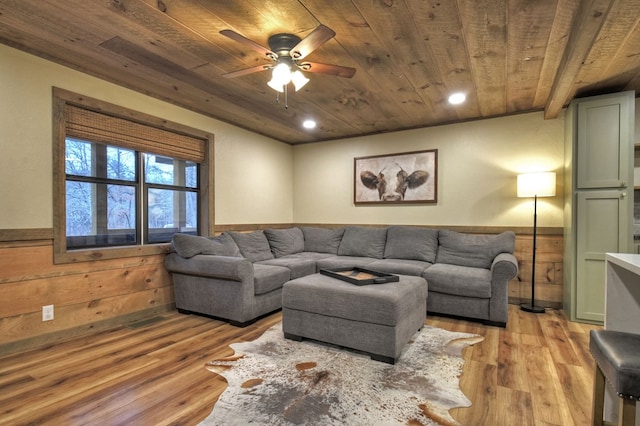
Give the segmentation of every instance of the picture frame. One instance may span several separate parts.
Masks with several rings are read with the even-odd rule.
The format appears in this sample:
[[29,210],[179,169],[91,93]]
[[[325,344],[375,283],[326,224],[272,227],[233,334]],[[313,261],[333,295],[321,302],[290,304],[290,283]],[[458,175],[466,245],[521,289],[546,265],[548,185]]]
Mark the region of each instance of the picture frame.
[[358,205],[375,204],[400,204],[437,203],[437,149],[361,157],[354,158],[354,204]]

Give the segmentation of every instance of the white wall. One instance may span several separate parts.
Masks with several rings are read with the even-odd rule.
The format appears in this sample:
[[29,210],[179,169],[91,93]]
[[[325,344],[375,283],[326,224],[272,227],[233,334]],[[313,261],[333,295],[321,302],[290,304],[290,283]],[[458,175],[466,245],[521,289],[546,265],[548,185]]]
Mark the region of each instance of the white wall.
[[0,183],[0,229],[52,228],[52,86],[58,87],[209,132],[215,135],[215,177],[216,181],[215,204],[215,223],[221,224],[266,223],[292,223],[292,169],[293,155],[291,146],[152,98],[5,46],[0,44]]
[[[562,227],[562,204],[564,115],[554,120],[544,120],[542,113],[530,113],[506,117],[342,140],[304,145],[294,147],[294,221],[300,223],[348,223],[448,225],[455,226],[532,226],[533,200],[516,198],[516,174],[529,171],[557,171],[557,197],[538,200],[538,226]],[[354,157],[408,152],[431,149],[438,149],[438,204],[367,206],[353,204]]]

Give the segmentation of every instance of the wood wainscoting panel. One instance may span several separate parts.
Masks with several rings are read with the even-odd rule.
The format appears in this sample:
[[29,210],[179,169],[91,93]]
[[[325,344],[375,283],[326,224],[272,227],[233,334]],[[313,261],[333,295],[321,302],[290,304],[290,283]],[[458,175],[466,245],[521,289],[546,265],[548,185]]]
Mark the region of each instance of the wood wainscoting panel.
[[[562,309],[563,277],[563,235],[538,235],[536,239],[535,297],[536,303],[542,306]],[[532,235],[526,235],[518,234],[516,238],[515,256],[518,260],[519,268],[518,276],[509,283],[509,302],[515,304],[531,301],[531,284],[533,244]]]
[[[37,244],[19,245],[12,243],[0,243],[0,354],[63,340],[83,334],[120,325],[127,322],[160,314],[175,307],[171,276],[164,267],[164,254],[66,264],[53,264],[53,246],[51,240],[40,240]],[[42,307],[46,305],[54,305],[54,320],[42,322]]]

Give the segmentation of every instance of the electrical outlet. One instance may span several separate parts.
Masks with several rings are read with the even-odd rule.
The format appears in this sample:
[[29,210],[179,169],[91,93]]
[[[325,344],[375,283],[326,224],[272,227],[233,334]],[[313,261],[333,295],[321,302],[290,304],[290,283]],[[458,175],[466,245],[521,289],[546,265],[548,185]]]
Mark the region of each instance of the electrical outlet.
[[54,305],[47,305],[42,307],[42,321],[50,321],[54,319]]

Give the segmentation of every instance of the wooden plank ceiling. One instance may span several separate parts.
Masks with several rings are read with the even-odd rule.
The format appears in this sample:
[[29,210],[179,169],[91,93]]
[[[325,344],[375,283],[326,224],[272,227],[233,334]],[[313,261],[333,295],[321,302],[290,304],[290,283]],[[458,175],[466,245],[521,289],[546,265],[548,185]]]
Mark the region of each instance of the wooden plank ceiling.
[[[0,42],[163,100],[291,144],[345,138],[532,111],[545,111],[545,118],[554,119],[573,97],[627,90],[640,90],[640,0],[277,0],[211,1],[199,0],[0,0]],[[303,38],[321,23],[336,31],[336,36],[312,52],[306,60],[352,67],[358,71],[352,79],[307,72],[310,82],[298,92],[289,93],[288,110],[276,102],[276,93],[266,85],[271,73],[266,71],[229,79],[221,74],[272,62],[263,55],[218,33],[229,28],[266,47],[269,35],[287,32]],[[467,93],[467,101],[458,107],[447,104],[448,94],[458,91]],[[319,126],[311,131],[301,128],[302,119],[314,118]]]

